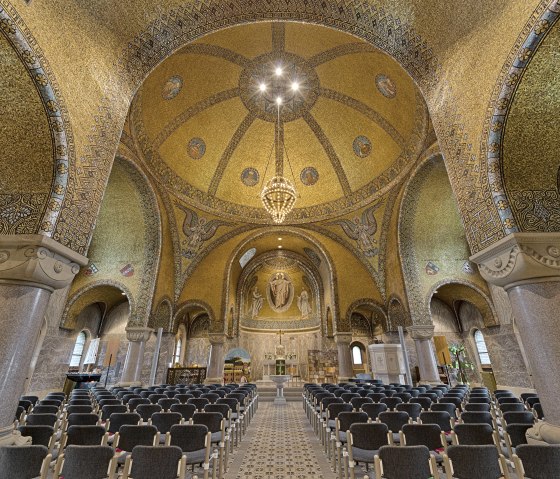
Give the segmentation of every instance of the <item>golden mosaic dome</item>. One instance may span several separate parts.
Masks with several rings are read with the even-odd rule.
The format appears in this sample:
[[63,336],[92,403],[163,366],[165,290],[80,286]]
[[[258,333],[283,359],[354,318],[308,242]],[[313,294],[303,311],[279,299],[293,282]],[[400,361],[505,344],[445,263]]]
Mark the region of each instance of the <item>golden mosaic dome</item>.
[[294,183],[298,195],[294,210],[287,218],[286,223],[300,223],[333,217],[374,201],[406,174],[423,148],[429,124],[427,109],[419,91],[410,77],[394,59],[357,38],[328,28],[294,23],[260,23],[227,29],[203,38],[179,50],[156,68],[139,90],[131,110],[132,131],[153,174],[171,193],[203,210],[242,221],[264,223],[272,221],[259,199],[265,183],[279,173]]

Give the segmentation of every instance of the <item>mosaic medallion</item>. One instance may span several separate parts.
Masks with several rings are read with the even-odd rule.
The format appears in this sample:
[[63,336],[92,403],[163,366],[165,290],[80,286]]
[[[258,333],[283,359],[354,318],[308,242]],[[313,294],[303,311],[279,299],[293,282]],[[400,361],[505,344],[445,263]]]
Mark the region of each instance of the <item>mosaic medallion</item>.
[[196,160],[201,158],[205,154],[206,146],[204,141],[200,138],[192,138],[189,142],[187,148],[187,153],[191,158]]
[[166,100],[170,100],[176,97],[180,91],[182,87],[183,82],[181,76],[171,76],[167,81],[163,87],[162,92],[162,97]]
[[372,146],[371,142],[367,137],[360,135],[354,139],[353,144],[353,148],[354,152],[358,157],[363,158],[367,157],[372,151]]
[[304,113],[310,110],[318,98],[319,86],[319,78],[313,67],[309,65],[303,57],[287,52],[275,52],[261,55],[252,60],[242,72],[239,80],[240,96],[246,107],[260,119],[271,122],[276,122],[278,118],[278,108],[277,99],[282,98],[280,113],[281,119],[286,122],[300,118]]
[[259,181],[259,175],[258,171],[254,168],[250,167],[243,170],[241,174],[241,180],[244,185],[250,187],[255,186]]
[[396,86],[392,80],[387,76],[382,74],[376,75],[375,82],[377,87],[381,94],[387,98],[391,99],[395,97],[397,92],[396,91]]
[[302,171],[300,175],[300,178],[303,184],[307,186],[311,186],[317,183],[318,179],[319,179],[319,175],[316,169],[312,167],[307,167],[302,170]]
[[462,271],[467,274],[473,275],[476,272],[474,263],[473,263],[470,261],[465,261],[465,262],[462,267]]
[[134,268],[132,264],[128,263],[120,269],[120,273],[125,277],[131,277],[133,276],[135,272]]

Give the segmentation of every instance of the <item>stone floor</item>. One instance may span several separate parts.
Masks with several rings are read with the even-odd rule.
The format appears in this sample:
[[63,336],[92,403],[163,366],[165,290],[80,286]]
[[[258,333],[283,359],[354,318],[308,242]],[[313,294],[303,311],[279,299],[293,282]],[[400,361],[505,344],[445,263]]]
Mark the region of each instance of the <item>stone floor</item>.
[[276,406],[272,403],[260,403],[259,408],[251,423],[246,435],[230,461],[230,467],[224,479],[282,479],[286,478],[309,479],[317,478],[326,479],[336,479],[336,475],[331,470],[329,464],[320,444],[311,427],[303,410],[301,402],[289,402],[284,406]]

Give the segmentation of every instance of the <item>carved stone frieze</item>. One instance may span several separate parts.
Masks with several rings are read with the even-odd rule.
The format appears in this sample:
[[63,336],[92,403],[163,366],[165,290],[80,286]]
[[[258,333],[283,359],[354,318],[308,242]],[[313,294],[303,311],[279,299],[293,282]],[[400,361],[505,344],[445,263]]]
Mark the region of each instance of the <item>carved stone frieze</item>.
[[408,333],[410,334],[413,340],[427,340],[432,339],[434,333],[435,325],[413,325],[415,326],[410,326],[406,328]]
[[223,345],[227,339],[227,335],[224,333],[213,333],[209,334],[209,340],[211,345]]
[[560,280],[560,233],[512,233],[490,247],[472,256],[471,260],[478,264],[481,275],[490,283],[503,287],[507,290],[521,284],[555,280]]
[[145,342],[149,340],[151,335],[154,331],[152,328],[143,327],[130,326],[126,328],[126,334],[128,341],[135,342]]
[[335,342],[338,344],[347,344],[349,345],[352,341],[352,333],[350,332],[338,332],[334,334]]
[[85,257],[60,244],[48,237],[41,235],[5,235],[0,237],[0,282],[7,283],[28,284],[50,290],[61,289],[69,285],[79,271],[80,267],[87,265],[88,261]]

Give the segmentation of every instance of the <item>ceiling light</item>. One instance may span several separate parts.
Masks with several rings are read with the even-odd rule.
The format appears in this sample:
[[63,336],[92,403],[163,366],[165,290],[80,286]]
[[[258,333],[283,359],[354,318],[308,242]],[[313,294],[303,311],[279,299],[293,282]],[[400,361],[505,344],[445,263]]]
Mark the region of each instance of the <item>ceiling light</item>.
[[294,91],[298,91],[300,87],[299,83],[297,82],[293,82],[291,86],[292,90]]
[[283,239],[280,237],[277,239],[280,241]]
[[276,76],[281,76],[283,72],[282,67],[278,66],[277,68],[276,66],[275,72]]
[[280,249],[283,247],[280,245],[277,247]]
[[281,98],[280,96],[276,98],[276,103],[279,105],[281,105],[283,101],[282,96]]
[[266,84],[264,83],[260,83],[259,86],[259,88],[261,92],[265,92],[267,88]]
[[123,292],[120,294],[124,296],[127,294],[124,292]]

